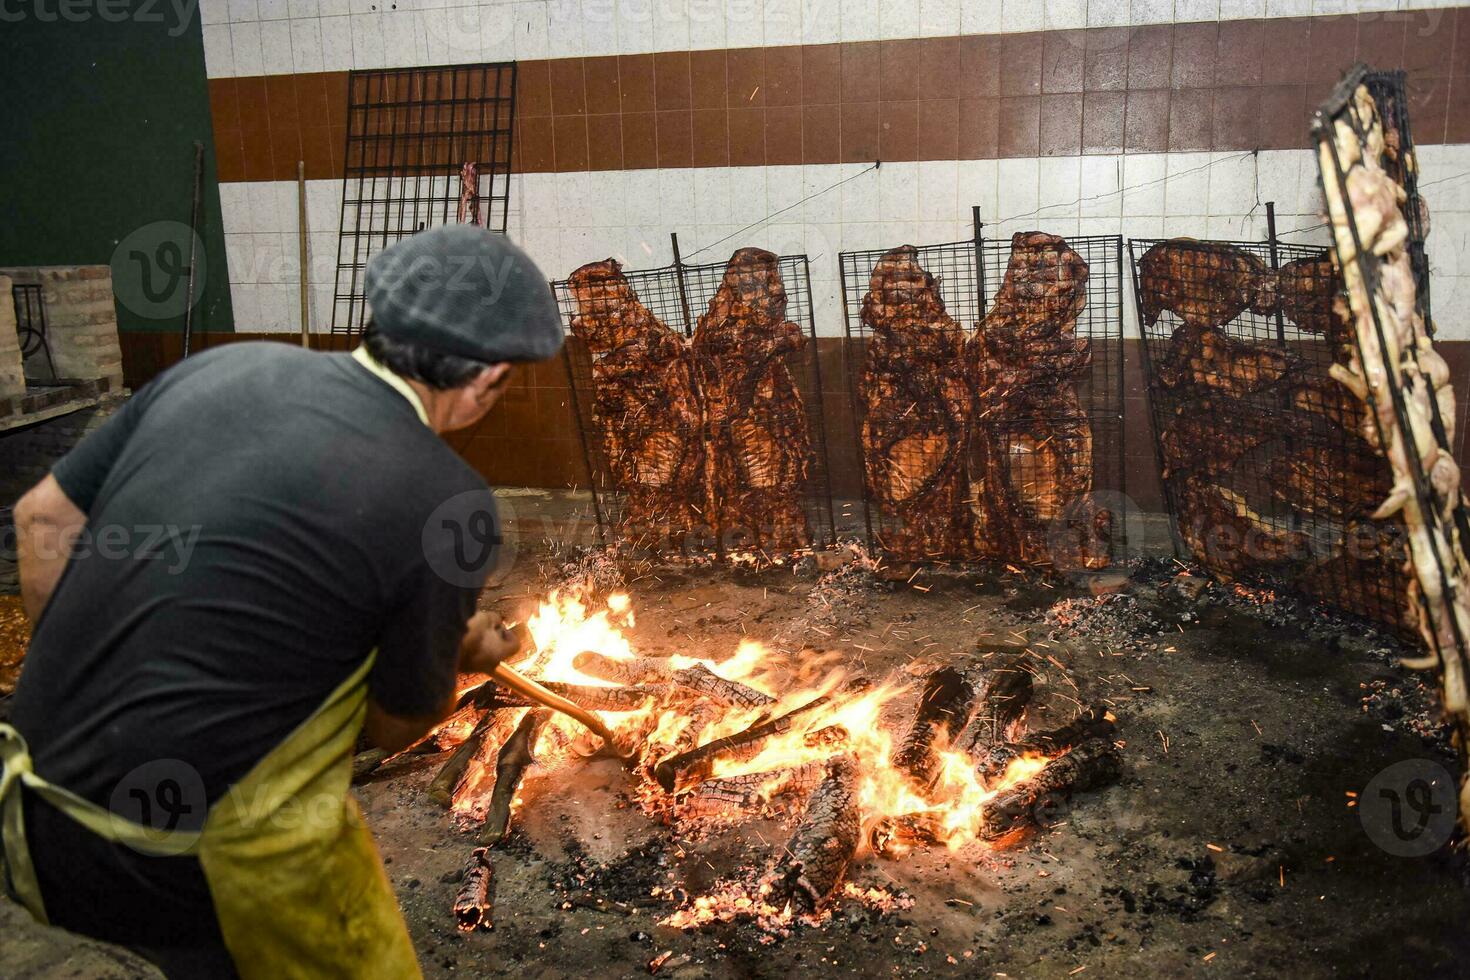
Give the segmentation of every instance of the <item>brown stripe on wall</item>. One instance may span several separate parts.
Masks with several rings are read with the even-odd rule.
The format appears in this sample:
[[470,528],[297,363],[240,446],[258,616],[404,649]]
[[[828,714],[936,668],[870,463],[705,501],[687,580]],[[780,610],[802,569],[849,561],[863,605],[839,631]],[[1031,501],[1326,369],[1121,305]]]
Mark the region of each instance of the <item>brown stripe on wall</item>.
[[[452,446],[493,485],[586,488],[589,478],[571,401],[570,380],[563,357],[517,369],[501,401],[479,426],[447,437]],[[822,395],[829,468],[836,496],[849,499],[861,497],[861,465],[847,376],[847,352],[842,338],[817,338],[824,389]],[[1144,510],[1161,511],[1163,506],[1139,340],[1125,340],[1124,456],[1123,471],[1129,496]],[[161,332],[125,332],[120,335],[126,385],[135,390],[181,357],[181,334]],[[1435,347],[1445,357],[1458,388],[1470,375],[1470,341],[1441,341]],[[196,351],[227,343],[267,340],[297,343],[293,335],[202,332],[193,337]],[[1470,398],[1460,398],[1456,429],[1460,459],[1470,424]],[[313,335],[313,347],[344,350],[351,344],[345,336]]]
[[[1134,152],[1272,149],[1306,147],[1309,113],[1353,62],[1408,69],[1416,143],[1470,142],[1470,7],[1390,13],[1271,19],[528,61],[519,63],[514,170],[529,172],[969,159]],[[346,134],[347,73],[335,72],[210,80],[220,180],[294,180],[297,159],[305,159],[308,178],[341,178]]]

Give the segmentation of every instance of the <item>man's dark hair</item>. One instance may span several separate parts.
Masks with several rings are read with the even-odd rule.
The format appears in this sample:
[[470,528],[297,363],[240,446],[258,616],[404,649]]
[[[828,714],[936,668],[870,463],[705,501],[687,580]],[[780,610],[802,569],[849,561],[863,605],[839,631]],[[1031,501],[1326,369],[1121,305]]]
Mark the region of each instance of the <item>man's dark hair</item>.
[[365,327],[363,342],[374,359],[399,376],[418,381],[434,389],[449,390],[464,385],[489,365],[484,363],[454,355],[445,354],[411,343],[387,337],[369,319]]

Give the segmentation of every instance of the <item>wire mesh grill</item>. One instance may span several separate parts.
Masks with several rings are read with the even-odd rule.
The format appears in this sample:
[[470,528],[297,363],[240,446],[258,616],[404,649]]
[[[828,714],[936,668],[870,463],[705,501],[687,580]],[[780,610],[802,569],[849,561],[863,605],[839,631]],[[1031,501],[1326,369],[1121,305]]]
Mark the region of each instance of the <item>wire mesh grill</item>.
[[565,348],[602,539],[666,557],[713,555],[767,561],[806,547],[824,547],[834,542],[832,503],[821,401],[821,383],[806,255],[778,256],[743,248],[728,263],[684,264],[626,272],[612,259],[586,266],[552,285],[571,333]]
[[339,243],[331,333],[360,335],[368,315],[364,297],[363,275],[369,256],[426,227],[454,222],[473,223],[504,234],[507,220],[516,74],[515,62],[351,72]]
[[1029,232],[1006,238],[840,254],[851,397],[862,467],[869,543],[890,556],[910,560],[998,559],[1068,569],[1102,566],[1124,554],[1122,275],[1120,236],[1068,237]]
[[1130,239],[1129,247],[1145,351],[1149,398],[1166,499],[1176,538],[1203,565],[1216,575],[1304,593],[1342,611],[1400,629],[1404,624],[1404,534],[1401,524],[1369,518],[1388,493],[1389,469],[1362,435],[1363,406],[1327,372],[1346,358],[1347,325],[1334,305],[1341,287],[1326,249],[1281,243]]

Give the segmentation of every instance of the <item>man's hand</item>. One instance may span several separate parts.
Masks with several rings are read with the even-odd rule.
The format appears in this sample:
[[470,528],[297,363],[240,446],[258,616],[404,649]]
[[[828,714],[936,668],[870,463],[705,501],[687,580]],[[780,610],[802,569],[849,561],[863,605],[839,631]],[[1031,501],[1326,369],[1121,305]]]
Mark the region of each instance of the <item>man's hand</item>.
[[491,673],[499,664],[515,655],[521,649],[522,639],[519,631],[508,629],[498,613],[491,611],[483,611],[475,614],[468,622],[465,636],[461,643],[458,668],[461,673]]

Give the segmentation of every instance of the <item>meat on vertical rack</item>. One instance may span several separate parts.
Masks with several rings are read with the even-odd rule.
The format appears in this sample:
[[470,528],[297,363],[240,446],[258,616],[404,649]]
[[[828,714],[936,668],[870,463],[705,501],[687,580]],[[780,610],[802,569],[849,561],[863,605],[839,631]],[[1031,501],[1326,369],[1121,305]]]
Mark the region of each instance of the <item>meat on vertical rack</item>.
[[1075,325],[1084,307],[1089,270],[1081,256],[1060,237],[1040,232],[1016,233],[1004,279],[992,306],[969,343],[967,354],[974,394],[968,494],[976,552],[985,556],[1063,567],[1098,567],[1107,560],[1093,545],[1106,529],[1109,515],[1092,509],[1092,431],[1076,387],[1087,375],[1092,356],[1087,339],[1076,337]]
[[1186,325],[1202,329],[1215,328],[1230,322],[1248,308],[1261,312],[1273,312],[1276,301],[1275,280],[1266,265],[1253,255],[1228,244],[1183,238],[1176,238],[1152,246],[1137,262],[1141,311],[1145,325],[1153,325],[1164,310],[1172,311]]
[[918,264],[914,246],[901,246],[883,255],[872,272],[868,294],[863,299],[861,319],[870,332],[859,390],[864,412],[861,435],[865,478],[870,496],[898,525],[879,542],[890,554],[906,559],[961,557],[969,553],[970,541],[965,472],[966,427],[970,396],[963,360],[964,331],[947,312],[934,277]]
[[759,249],[743,247],[732,255],[716,293],[696,326],[690,346],[704,413],[706,514],[725,540],[771,553],[788,552],[810,545],[811,532],[801,498],[811,473],[813,452],[804,403],[787,362],[788,356],[803,350],[806,341],[800,326],[786,319],[787,297],[776,254]]
[[478,162],[467,162],[462,165],[460,174],[461,188],[457,216],[457,223],[478,226],[483,224],[480,209],[479,181],[480,177]]
[[685,338],[658,320],[640,300],[614,259],[587,264],[573,272],[568,281],[578,312],[571,318],[571,333],[585,344],[591,356],[594,393],[591,416],[613,487],[627,492],[624,526],[678,536],[703,525],[705,455],[694,373]]

